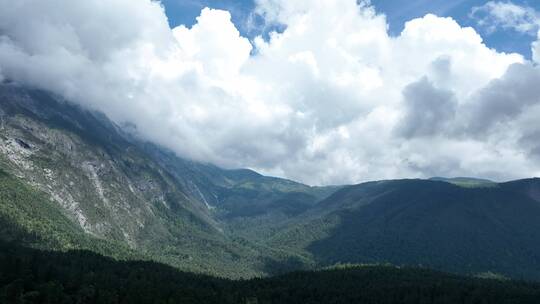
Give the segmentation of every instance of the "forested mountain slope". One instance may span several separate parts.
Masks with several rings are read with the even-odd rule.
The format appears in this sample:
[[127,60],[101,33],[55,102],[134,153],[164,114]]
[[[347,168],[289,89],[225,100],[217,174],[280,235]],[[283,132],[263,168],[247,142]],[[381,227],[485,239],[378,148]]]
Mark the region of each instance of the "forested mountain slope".
[[[282,243],[287,247],[299,246],[320,263],[329,265],[340,262],[367,263],[387,262],[398,265],[418,265],[466,274],[474,274],[491,271],[519,278],[540,279],[540,212],[540,179],[529,179],[477,187],[459,186],[446,182],[423,180],[400,180],[373,182],[343,188],[318,204],[316,216],[307,217],[300,223],[280,233],[272,242],[277,245]],[[315,230],[320,232],[313,237]]]
[[0,303],[98,303],[102,304],[199,303],[239,304],[266,303],[287,304],[291,303],[314,304],[320,303],[411,304],[423,303],[432,304],[461,303],[465,304],[488,303],[492,304],[505,303],[536,304],[540,299],[540,285],[524,282],[463,277],[422,269],[375,266],[349,267],[313,272],[296,272],[271,278],[242,281],[232,281],[207,276],[181,272],[168,266],[151,262],[121,262],[86,251],[73,251],[65,253],[39,251],[1,242],[0,244]]
[[[258,245],[242,237],[228,233],[230,225],[221,218],[237,216],[237,206],[231,205],[229,198],[237,195],[252,204],[252,210],[259,208],[258,214],[265,214],[264,206],[275,204],[278,208],[267,208],[274,214],[290,214],[278,210],[289,208],[282,198],[296,192],[309,198],[296,209],[313,204],[326,193],[317,189],[289,181],[265,177],[248,170],[225,170],[212,166],[181,159],[157,147],[145,143],[126,133],[102,115],[82,109],[45,92],[23,88],[10,84],[5,84],[0,87],[0,166],[9,175],[16,177],[30,189],[43,193],[42,198],[52,199],[54,207],[82,231],[95,238],[122,244],[142,254],[187,270],[230,276],[249,276],[267,274],[267,263],[275,264],[290,258],[286,255]],[[253,184],[264,188],[254,193],[265,200],[247,199]]]
[[0,85],[0,239],[22,245],[52,250],[84,249],[119,258],[153,259],[184,270],[235,278],[272,275],[297,269],[314,269],[338,263],[387,263],[427,267],[469,275],[493,272],[509,277],[540,280],[540,181],[532,179],[503,183],[467,178],[435,178],[431,180],[396,180],[372,182],[351,186],[313,187],[289,180],[265,176],[250,170],[226,170],[213,165],[186,160],[163,148],[141,140],[134,134],[108,120],[104,115],[83,109],[49,93],[6,83]]

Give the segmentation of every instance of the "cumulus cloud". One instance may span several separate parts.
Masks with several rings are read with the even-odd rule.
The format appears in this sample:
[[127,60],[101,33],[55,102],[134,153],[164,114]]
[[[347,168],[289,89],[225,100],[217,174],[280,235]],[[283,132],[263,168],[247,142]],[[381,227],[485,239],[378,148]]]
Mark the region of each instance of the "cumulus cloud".
[[[485,87],[478,91],[477,96],[474,97],[474,102],[470,102],[470,112],[472,116],[470,120],[470,127],[467,131],[476,132],[488,132],[493,129],[496,125],[506,125],[513,122],[522,115],[525,110],[529,110],[540,102],[540,68],[527,64],[512,64],[501,78],[493,80]],[[515,128],[516,131],[522,128]]]
[[446,127],[447,123],[453,119],[456,111],[457,103],[452,92],[447,90],[436,88],[428,79],[424,77],[420,81],[410,84],[403,90],[404,100],[404,116],[401,122],[397,126],[397,131],[402,135],[409,138],[419,136],[430,136],[442,133]]
[[[501,179],[540,174],[540,166],[530,157],[536,148],[531,142],[537,131],[530,123],[537,103],[529,86],[537,80],[538,68],[519,55],[500,53],[483,45],[482,37],[471,28],[462,27],[452,19],[429,15],[409,21],[399,36],[389,37],[385,16],[377,13],[367,2],[352,0],[327,1],[319,0],[259,0],[255,12],[270,27],[277,24],[283,31],[270,33],[269,38],[258,37],[251,41],[240,35],[228,12],[205,8],[192,27],[169,28],[163,9],[158,2],[147,0],[100,0],[78,1],[0,0],[0,69],[5,77],[23,84],[50,90],[84,106],[102,111],[119,124],[130,123],[141,137],[173,149],[181,156],[229,167],[247,167],[313,184],[348,183],[374,179],[439,175],[472,175]],[[481,133],[476,122],[485,122]]]

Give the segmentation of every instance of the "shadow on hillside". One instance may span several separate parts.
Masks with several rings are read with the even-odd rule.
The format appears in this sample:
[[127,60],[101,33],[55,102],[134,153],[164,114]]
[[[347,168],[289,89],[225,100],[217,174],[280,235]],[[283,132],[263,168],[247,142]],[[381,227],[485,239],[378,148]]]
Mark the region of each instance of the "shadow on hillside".
[[13,243],[2,242],[0,244],[0,303],[170,303],[230,303],[235,303],[232,298],[229,302],[219,300],[230,298],[231,281],[203,275],[182,272],[172,267],[160,263],[145,261],[120,261],[88,251],[79,250],[66,252],[46,251],[30,248],[22,247]]
[[[397,180],[379,184],[381,188],[369,204],[337,211],[340,220],[338,225],[330,229],[329,237],[314,242],[306,248],[323,264],[328,265],[339,263],[389,263],[397,265],[423,266],[443,271],[468,275],[490,272],[498,273],[517,279],[540,280],[540,214],[540,204],[534,199],[530,184],[538,180],[526,180],[501,184],[497,187],[487,188],[464,188],[444,182],[421,180]],[[355,202],[355,195],[365,194],[358,185],[341,196],[349,202]]]
[[0,303],[108,303],[112,304],[173,303],[237,304],[250,303],[375,303],[383,304],[398,303],[526,303],[537,304],[540,298],[540,286],[526,282],[485,280],[455,276],[424,269],[401,269],[393,267],[360,267],[311,272],[295,272],[271,278],[242,281],[234,281],[178,271],[174,268],[154,262],[120,261],[87,251],[53,252],[22,247],[12,243],[0,242]]

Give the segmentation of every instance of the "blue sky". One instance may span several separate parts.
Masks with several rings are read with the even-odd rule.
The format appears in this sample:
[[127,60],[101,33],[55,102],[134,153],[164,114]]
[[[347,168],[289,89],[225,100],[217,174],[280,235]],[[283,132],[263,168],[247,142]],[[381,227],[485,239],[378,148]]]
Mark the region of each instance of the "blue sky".
[[[451,16],[463,26],[473,26],[481,35],[488,46],[504,52],[518,52],[530,59],[531,53],[530,46],[535,37],[510,30],[500,29],[494,32],[490,33],[477,26],[474,20],[469,17],[472,7],[484,5],[487,0],[412,0],[408,1],[398,0],[371,0],[378,12],[384,13],[387,17],[391,35],[397,35],[402,30],[405,22],[414,18],[423,16],[429,12],[441,16]],[[183,24],[190,26],[194,23],[202,8],[208,7],[228,10],[231,14],[233,21],[242,34],[250,38],[261,33],[249,31],[246,26],[246,21],[255,5],[253,0],[161,0],[165,8],[171,27]],[[513,0],[513,4],[524,5],[540,10],[540,0]]]

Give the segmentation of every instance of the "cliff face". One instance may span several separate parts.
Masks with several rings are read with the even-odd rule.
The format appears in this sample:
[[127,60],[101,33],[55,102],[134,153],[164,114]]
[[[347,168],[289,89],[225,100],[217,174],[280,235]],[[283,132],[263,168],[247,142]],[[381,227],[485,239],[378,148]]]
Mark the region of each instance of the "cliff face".
[[272,250],[258,241],[260,234],[282,225],[296,213],[301,212],[332,192],[334,188],[315,188],[282,179],[266,177],[249,170],[225,170],[212,165],[194,162],[177,157],[174,153],[138,139],[110,121],[102,114],[86,110],[45,92],[5,84],[0,86],[0,164],[2,169],[37,190],[46,194],[66,216],[89,236],[122,244],[140,253],[183,269],[236,277],[263,275],[271,272],[267,265],[296,259],[295,254]]

